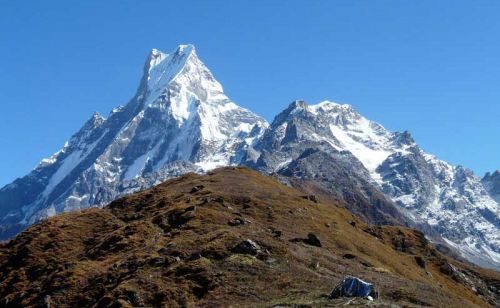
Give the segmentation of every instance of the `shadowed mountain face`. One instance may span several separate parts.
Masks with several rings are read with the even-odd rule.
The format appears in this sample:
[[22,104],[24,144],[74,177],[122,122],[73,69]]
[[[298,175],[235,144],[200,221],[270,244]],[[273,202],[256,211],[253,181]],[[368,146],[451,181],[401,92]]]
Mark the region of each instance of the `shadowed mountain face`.
[[[48,219],[27,229],[9,243],[0,246],[0,305],[4,307],[37,306],[71,307],[78,306],[114,307],[151,306],[220,306],[237,305],[246,307],[284,305],[343,305],[345,299],[329,300],[327,295],[338,281],[346,275],[354,275],[373,283],[383,299],[382,305],[405,305],[472,307],[493,305],[499,301],[500,278],[499,273],[454,261],[440,254],[420,232],[402,227],[380,227],[366,224],[335,203],[322,200],[286,186],[275,180],[249,169],[228,167],[203,175],[188,174],[139,193],[114,201],[107,207],[63,214]],[[366,300],[356,300],[358,306],[367,305]]]
[[498,202],[498,172],[486,176],[482,182],[468,169],[446,163],[420,149],[408,132],[390,132],[379,124],[365,118],[350,106],[326,101],[312,106],[297,100],[277,116],[271,124],[249,111],[236,105],[225,95],[221,85],[198,57],[192,45],[182,45],[169,55],[153,49],[146,61],[143,76],[136,94],[128,104],[114,109],[107,118],[95,113],[59,152],[44,160],[29,174],[0,189],[0,239],[9,239],[30,225],[58,213],[103,206],[115,199],[153,186],[173,177],[190,172],[202,173],[220,166],[235,165],[249,166],[265,174],[274,174],[283,182],[338,202],[367,222],[382,225],[402,225],[418,228],[434,241],[442,241],[469,260],[483,266],[500,268],[500,206]]
[[488,172],[481,180],[484,186],[484,187],[488,192],[492,198],[498,202],[500,202],[500,170],[497,170],[492,173]]

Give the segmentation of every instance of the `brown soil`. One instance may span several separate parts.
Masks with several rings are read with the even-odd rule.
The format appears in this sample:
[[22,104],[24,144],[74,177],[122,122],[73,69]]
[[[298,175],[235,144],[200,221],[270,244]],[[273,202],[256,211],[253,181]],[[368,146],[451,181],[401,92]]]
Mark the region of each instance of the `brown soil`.
[[[190,174],[168,181],[153,188],[113,202],[103,209],[92,209],[59,215],[31,227],[9,242],[0,246],[0,307],[40,306],[45,307],[159,307],[266,307],[275,306],[298,307],[352,305],[419,307],[424,306],[447,307],[487,307],[499,302],[500,273],[457,262],[442,255],[418,231],[400,227],[379,227],[367,225],[344,209],[331,202],[324,203],[251,170],[231,167],[219,169],[204,176]],[[329,292],[345,275],[354,275],[374,284],[381,297],[372,302],[362,299],[328,299]],[[259,249],[246,251],[247,246],[237,245],[248,239],[256,243]]]

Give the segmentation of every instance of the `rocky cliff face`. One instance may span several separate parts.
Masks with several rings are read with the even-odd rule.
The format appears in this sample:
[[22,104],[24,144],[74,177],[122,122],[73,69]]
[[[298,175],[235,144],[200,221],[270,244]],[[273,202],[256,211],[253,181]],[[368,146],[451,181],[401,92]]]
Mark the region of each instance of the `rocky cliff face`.
[[489,172],[485,174],[481,181],[482,182],[485,189],[490,195],[493,199],[497,201],[497,203],[500,203],[500,170],[497,170],[492,173]]

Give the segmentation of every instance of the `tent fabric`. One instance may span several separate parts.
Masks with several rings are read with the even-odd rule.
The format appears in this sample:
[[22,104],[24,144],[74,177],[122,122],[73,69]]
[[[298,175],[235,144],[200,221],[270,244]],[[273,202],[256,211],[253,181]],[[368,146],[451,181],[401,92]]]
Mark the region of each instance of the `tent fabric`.
[[334,288],[330,295],[330,298],[347,297],[367,297],[372,293],[373,289],[373,284],[364,281],[358,278],[354,277],[346,277]]

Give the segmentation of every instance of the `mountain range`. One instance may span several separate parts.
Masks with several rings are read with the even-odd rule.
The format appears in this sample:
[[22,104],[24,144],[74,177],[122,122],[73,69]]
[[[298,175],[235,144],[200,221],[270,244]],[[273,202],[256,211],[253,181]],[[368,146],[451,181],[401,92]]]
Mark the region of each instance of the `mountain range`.
[[190,172],[203,173],[221,166],[242,165],[276,177],[282,182],[311,193],[312,198],[334,199],[367,222],[382,225],[403,225],[420,229],[432,240],[458,253],[461,257],[485,267],[500,268],[500,174],[497,170],[481,179],[462,166],[454,166],[423,151],[408,132],[391,132],[378,123],[366,119],[351,106],[327,101],[317,104],[295,101],[268,123],[263,118],[237,105],[226,96],[221,85],[198,57],[193,45],[181,45],[170,54],[153,49],[146,60],[143,76],[135,96],[124,106],[117,107],[105,118],[96,112],[63,147],[49,158],[44,159],[27,175],[0,189],[0,239],[11,238],[30,225],[58,213],[103,206],[115,199],[153,186],[170,178]]

